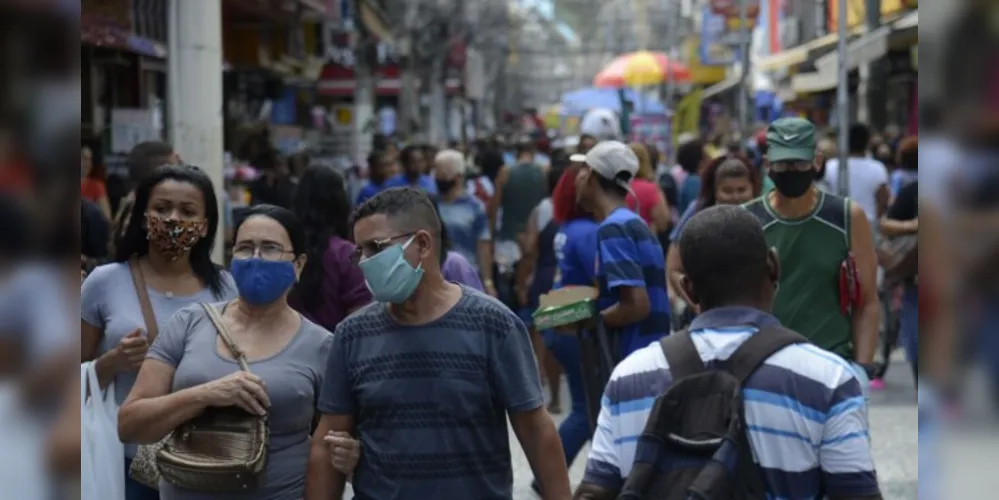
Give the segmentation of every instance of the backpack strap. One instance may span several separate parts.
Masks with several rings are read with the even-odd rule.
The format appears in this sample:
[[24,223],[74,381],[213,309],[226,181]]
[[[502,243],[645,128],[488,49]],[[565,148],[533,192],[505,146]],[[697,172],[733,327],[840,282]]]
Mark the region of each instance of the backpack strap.
[[666,358],[671,376],[673,381],[699,373],[706,369],[687,328],[662,338],[660,344]]
[[778,351],[790,345],[805,343],[809,342],[807,338],[791,330],[776,325],[763,328],[748,338],[733,354],[724,364],[726,370],[744,384],[746,380],[765,360]]

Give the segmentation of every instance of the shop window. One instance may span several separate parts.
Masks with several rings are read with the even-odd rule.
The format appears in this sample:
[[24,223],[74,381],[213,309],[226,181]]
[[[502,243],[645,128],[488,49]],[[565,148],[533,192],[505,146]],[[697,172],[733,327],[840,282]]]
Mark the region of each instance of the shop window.
[[132,23],[134,32],[137,36],[156,41],[165,43],[167,40],[167,21],[168,11],[167,0],[132,0]]

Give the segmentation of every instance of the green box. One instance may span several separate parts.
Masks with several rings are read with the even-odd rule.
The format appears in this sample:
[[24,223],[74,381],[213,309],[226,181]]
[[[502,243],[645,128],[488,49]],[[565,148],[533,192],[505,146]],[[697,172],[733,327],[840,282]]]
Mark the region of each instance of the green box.
[[562,305],[557,305],[540,308],[533,315],[535,325],[538,330],[543,330],[571,324],[593,317],[596,312],[595,299],[584,299],[584,300]]

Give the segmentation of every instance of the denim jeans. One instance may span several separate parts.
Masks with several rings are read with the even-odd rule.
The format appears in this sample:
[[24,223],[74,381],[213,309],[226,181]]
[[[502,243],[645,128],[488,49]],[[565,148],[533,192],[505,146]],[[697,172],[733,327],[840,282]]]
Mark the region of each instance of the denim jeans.
[[129,477],[128,473],[132,460],[126,457],[125,462],[125,494],[126,500],[160,500],[159,491],[145,486],[137,482]]
[[906,285],[903,295],[902,307],[900,325],[900,337],[908,360],[912,366],[914,376],[918,375],[918,335],[919,331],[918,318],[918,286],[914,285]]
[[553,331],[545,331],[545,343],[563,369],[568,384],[571,401],[571,409],[569,414],[561,424],[558,431],[563,446],[567,467],[571,465],[581,449],[591,437],[580,357],[579,341],[573,336],[557,334]]

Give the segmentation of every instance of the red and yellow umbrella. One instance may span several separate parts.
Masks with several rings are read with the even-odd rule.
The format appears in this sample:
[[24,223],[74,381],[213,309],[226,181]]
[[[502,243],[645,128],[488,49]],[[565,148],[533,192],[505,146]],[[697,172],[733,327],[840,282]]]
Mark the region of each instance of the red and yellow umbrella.
[[652,85],[667,81],[682,82],[691,80],[691,73],[688,67],[676,61],[671,61],[666,54],[661,52],[640,51],[616,57],[594,78],[594,85],[598,87],[605,87],[618,88],[628,86],[639,86]]

